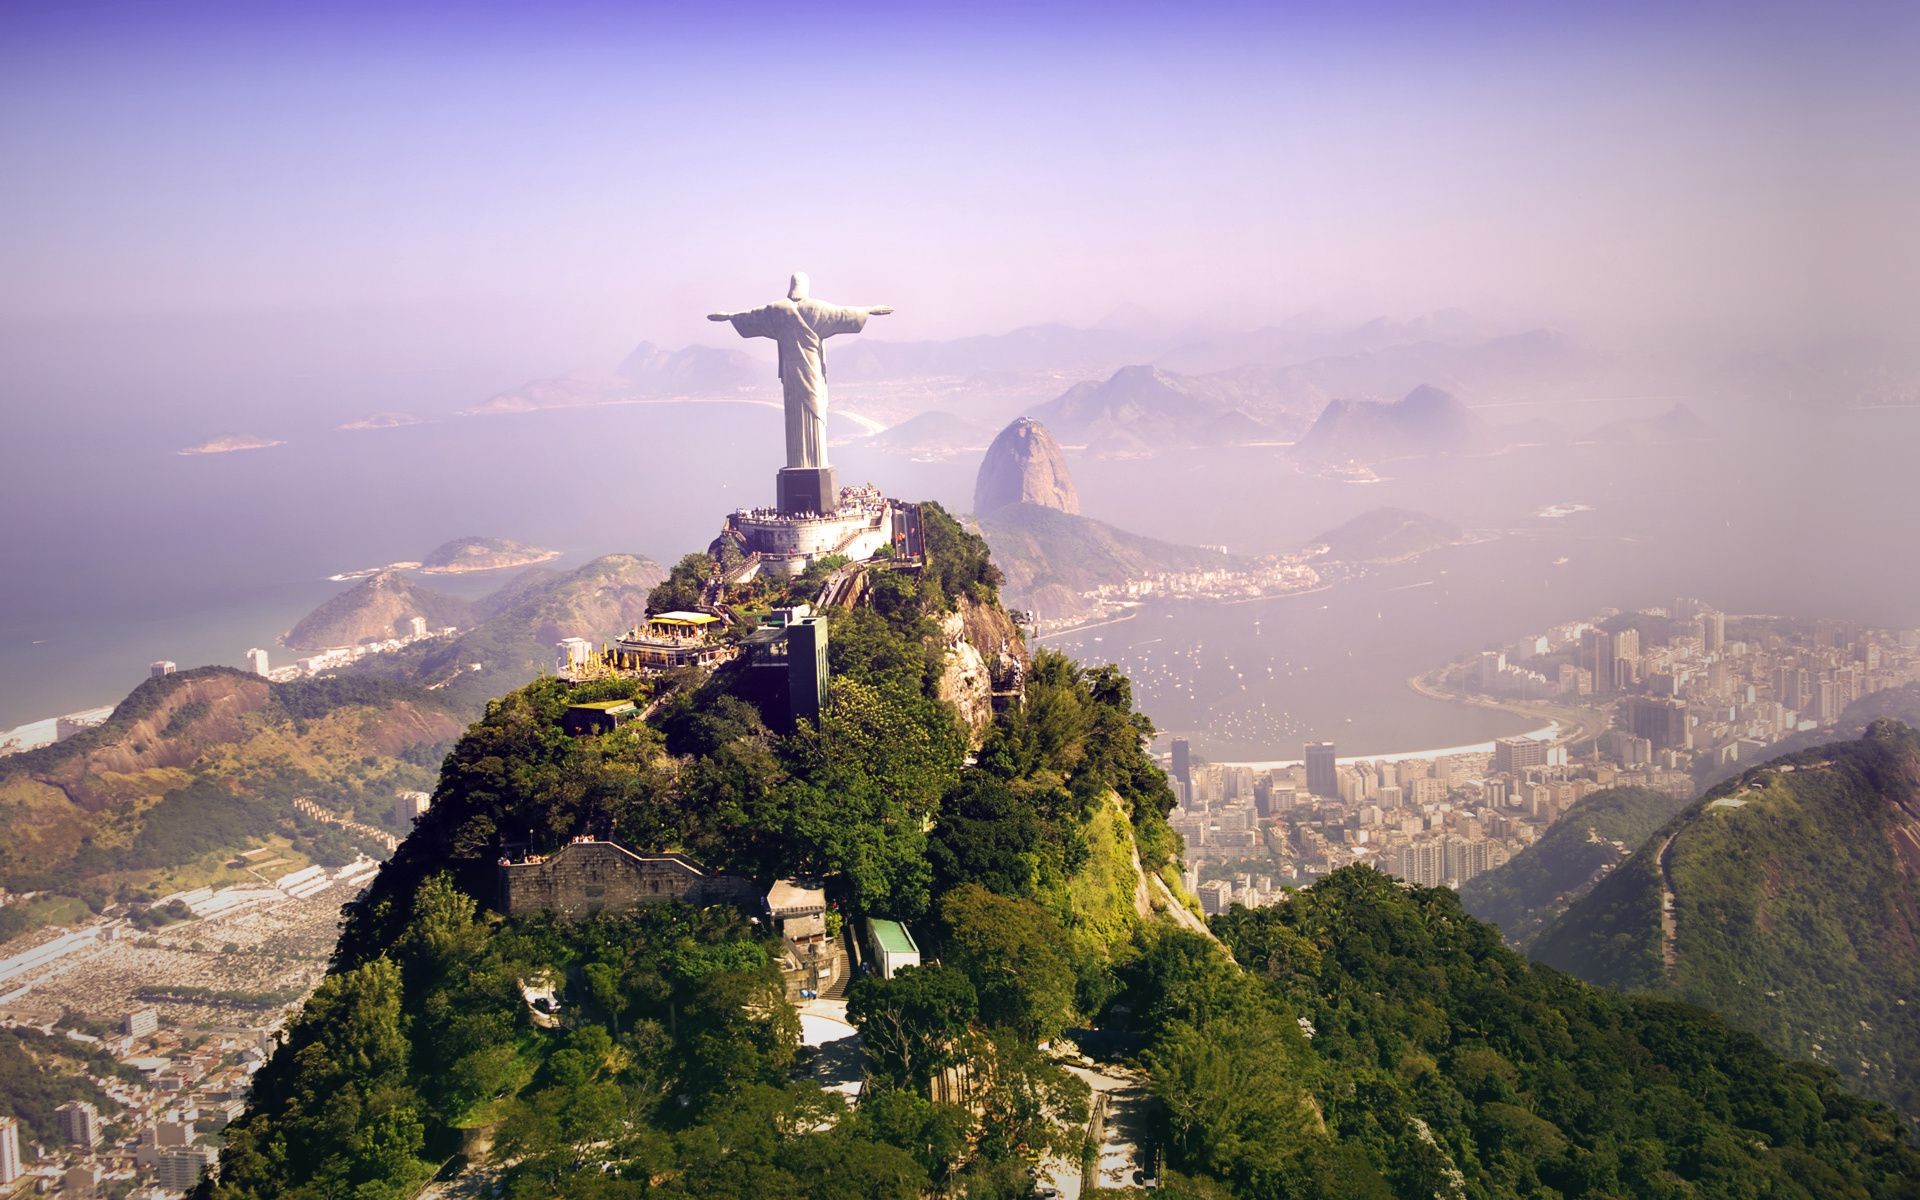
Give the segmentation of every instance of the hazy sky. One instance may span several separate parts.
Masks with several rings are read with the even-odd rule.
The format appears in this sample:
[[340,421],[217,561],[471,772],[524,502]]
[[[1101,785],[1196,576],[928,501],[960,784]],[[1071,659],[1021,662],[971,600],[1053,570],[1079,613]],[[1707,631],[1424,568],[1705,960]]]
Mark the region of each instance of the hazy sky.
[[104,4],[12,0],[0,21],[0,322],[59,315],[347,314],[390,335],[537,346],[558,365],[612,362],[639,336],[673,344],[712,337],[700,313],[767,301],[798,266],[833,300],[900,305],[887,337],[951,336],[1052,319],[1091,322],[1125,300],[1180,318],[1223,317],[1248,326],[1312,306],[1361,316],[1460,305],[1522,320],[1845,327],[1869,317],[1911,326],[1919,264],[1915,5],[1876,6],[1428,4],[965,6],[537,4]]

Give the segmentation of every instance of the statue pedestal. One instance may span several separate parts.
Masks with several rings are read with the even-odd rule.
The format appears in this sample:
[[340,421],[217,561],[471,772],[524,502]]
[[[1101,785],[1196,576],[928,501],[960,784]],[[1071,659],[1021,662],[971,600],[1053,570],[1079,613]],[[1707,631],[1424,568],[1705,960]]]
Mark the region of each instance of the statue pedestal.
[[832,515],[838,507],[838,490],[834,469],[830,467],[810,468],[788,468],[780,469],[777,478],[777,508],[781,514],[791,516],[807,514]]

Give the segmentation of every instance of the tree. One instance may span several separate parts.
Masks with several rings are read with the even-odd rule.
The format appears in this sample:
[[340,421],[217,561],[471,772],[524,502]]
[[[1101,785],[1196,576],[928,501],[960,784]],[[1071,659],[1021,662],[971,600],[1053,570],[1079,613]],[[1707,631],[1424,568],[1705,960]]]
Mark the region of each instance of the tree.
[[946,951],[953,964],[969,976],[978,995],[980,1016],[990,1024],[1008,1027],[1031,1041],[1047,1040],[1058,1034],[1072,1014],[1076,979],[1071,949],[1064,930],[1047,912],[1032,902],[998,896],[975,884],[966,884],[950,891],[942,901],[941,914],[946,930]]
[[901,968],[890,980],[876,975],[858,978],[848,992],[847,1017],[859,1028],[870,1071],[875,1077],[899,1087],[923,1091],[938,1072],[965,1060],[970,1028],[978,1012],[978,999],[970,979],[958,969],[937,965]]
[[705,586],[717,568],[716,560],[704,553],[692,553],[685,556],[670,570],[667,579],[649,591],[647,606],[649,614],[696,609],[702,600]]

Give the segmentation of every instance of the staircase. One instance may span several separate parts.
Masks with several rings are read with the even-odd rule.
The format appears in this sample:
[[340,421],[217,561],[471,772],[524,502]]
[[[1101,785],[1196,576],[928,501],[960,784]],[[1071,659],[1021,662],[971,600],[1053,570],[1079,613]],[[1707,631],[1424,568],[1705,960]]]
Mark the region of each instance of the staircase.
[[832,979],[820,994],[823,999],[844,999],[853,977],[856,961],[851,940],[851,921],[843,924],[839,937],[834,944],[832,954]]

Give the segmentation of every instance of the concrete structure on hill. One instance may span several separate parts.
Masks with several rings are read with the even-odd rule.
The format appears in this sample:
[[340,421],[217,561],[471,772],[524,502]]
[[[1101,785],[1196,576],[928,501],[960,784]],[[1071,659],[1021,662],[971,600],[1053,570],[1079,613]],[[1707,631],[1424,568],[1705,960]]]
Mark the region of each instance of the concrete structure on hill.
[[571,921],[602,912],[618,913],[676,899],[694,905],[733,903],[759,909],[765,900],[753,881],[740,877],[713,873],[687,857],[674,853],[640,854],[611,841],[581,837],[549,855],[528,855],[517,860],[507,857],[499,861],[499,908],[510,918],[544,910]]
[[728,515],[720,536],[709,549],[721,561],[742,560],[731,582],[744,582],[758,572],[776,578],[794,578],[819,559],[835,556],[861,562],[890,549],[895,557],[906,561],[920,556],[918,507],[886,498],[871,486],[842,488],[826,502],[826,512],[794,513],[779,507],[742,509]]
[[639,708],[631,698],[600,701],[583,702],[570,705],[562,718],[562,727],[569,736],[578,737],[610,733],[639,716]]
[[793,610],[775,610],[780,619],[768,622],[745,639],[745,646],[753,690],[770,722],[775,724],[774,714],[785,714],[788,729],[803,720],[817,724],[826,703],[829,672],[827,657],[829,626],[826,619],[803,605]]
[[672,611],[649,616],[644,625],[631,630],[615,641],[607,653],[607,661],[614,669],[654,674],[684,667],[711,668],[739,653],[736,645],[719,639],[717,635],[725,626],[724,619],[714,613],[691,611]]
[[264,648],[254,647],[245,652],[248,670],[257,675],[264,677],[269,676],[270,672],[269,652]]
[[176,663],[170,660],[156,660],[150,664],[150,678],[158,678],[175,673],[177,669]]
[[867,922],[868,946],[872,961],[883,978],[892,978],[897,971],[907,966],[919,966],[921,961],[919,948],[904,924],[895,920],[871,917]]
[[827,935],[825,922],[826,904],[824,889],[815,881],[779,880],[769,889],[766,896],[767,910],[778,932],[790,942],[801,945],[824,941]]
[[598,656],[593,643],[585,638],[575,636],[562,639],[555,645],[556,662],[554,674],[563,679],[572,680],[588,677],[597,664]]

